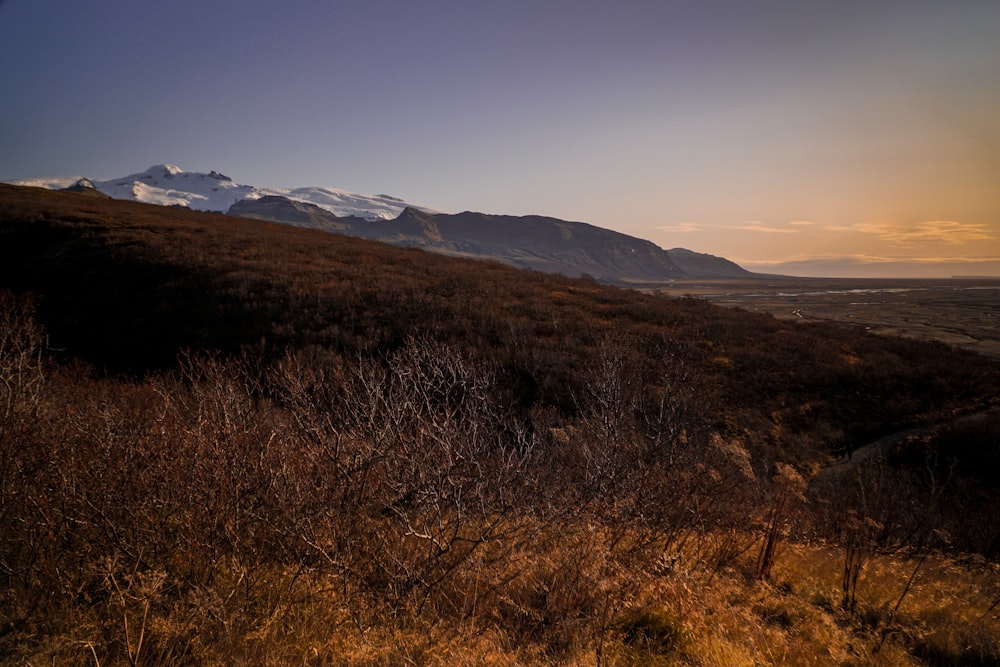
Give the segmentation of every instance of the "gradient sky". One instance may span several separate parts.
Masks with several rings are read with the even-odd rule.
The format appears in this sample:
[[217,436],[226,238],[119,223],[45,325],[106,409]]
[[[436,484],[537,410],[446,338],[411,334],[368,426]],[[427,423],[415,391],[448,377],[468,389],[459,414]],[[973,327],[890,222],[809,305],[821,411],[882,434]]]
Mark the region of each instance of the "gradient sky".
[[728,257],[751,269],[809,275],[1000,275],[1000,3],[996,0],[658,0],[340,0],[0,0],[0,180],[57,176],[119,177],[165,161],[191,171],[219,170],[242,184],[283,187],[320,185],[367,193],[386,193],[443,210],[550,215],[624,231],[667,248],[679,246]]

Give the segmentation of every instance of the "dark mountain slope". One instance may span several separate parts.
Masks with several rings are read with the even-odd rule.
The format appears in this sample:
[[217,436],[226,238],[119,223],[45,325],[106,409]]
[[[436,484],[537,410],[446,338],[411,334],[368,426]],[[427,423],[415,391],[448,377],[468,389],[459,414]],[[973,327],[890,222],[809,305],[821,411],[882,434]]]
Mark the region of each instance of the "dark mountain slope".
[[365,219],[350,217],[339,217],[320,207],[310,203],[291,200],[285,197],[269,195],[255,200],[247,199],[236,202],[228,211],[229,215],[260,220],[287,223],[302,227],[340,233],[350,233],[355,226],[365,224]]
[[[435,244],[438,248],[465,255],[490,257],[519,267],[569,275],[588,275],[611,282],[661,281],[684,276],[679,269],[663,251],[652,243],[584,223],[575,223],[542,216],[506,216],[467,212],[451,215],[435,215],[430,217],[442,239],[449,242]],[[421,217],[426,220],[426,214],[407,208],[397,220]]]
[[396,219],[374,221],[340,218],[316,206],[273,197],[238,202],[229,211],[230,215],[282,222],[341,233],[403,246],[417,247],[443,254],[493,260],[523,268],[572,276],[588,275],[603,282],[626,285],[657,283],[683,278],[749,277],[753,275],[727,260],[680,249],[666,252],[651,242],[584,223],[565,221],[550,217],[493,215],[470,212],[455,214],[434,214],[408,207]]
[[756,275],[749,272],[730,260],[707,254],[699,253],[682,248],[675,248],[666,251],[671,260],[680,268],[686,278],[699,279],[726,278],[747,278]]
[[62,189],[64,191],[87,195],[103,199],[110,199],[111,197],[97,189],[95,185],[89,179],[81,178],[77,182],[70,186]]

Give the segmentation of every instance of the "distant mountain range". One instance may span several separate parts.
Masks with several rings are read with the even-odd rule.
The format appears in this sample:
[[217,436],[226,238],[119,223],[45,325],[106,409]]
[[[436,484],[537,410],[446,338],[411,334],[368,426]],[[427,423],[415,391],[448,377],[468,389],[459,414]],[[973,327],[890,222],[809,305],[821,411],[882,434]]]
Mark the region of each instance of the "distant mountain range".
[[494,215],[472,212],[450,214],[412,204],[388,195],[363,195],[335,189],[314,187],[289,189],[239,185],[219,172],[189,173],[166,163],[122,178],[99,181],[81,178],[17,180],[14,184],[76,191],[88,194],[162,205],[185,206],[195,210],[221,211],[234,216],[271,221],[423,249],[443,254],[493,260],[528,269],[574,276],[586,275],[605,282],[636,286],[682,279],[738,278],[756,275],[723,258],[679,248],[665,250],[648,241],[581,222],[571,222],[549,217]]
[[16,180],[11,184],[58,189],[94,189],[113,198],[153,204],[185,206],[194,210],[226,212],[237,201],[273,195],[315,204],[339,216],[358,216],[367,219],[392,219],[410,204],[389,195],[362,195],[331,188],[309,187],[290,189],[241,185],[215,170],[208,173],[186,172],[174,165],[160,164],[141,172],[118,178],[101,181],[78,177]]

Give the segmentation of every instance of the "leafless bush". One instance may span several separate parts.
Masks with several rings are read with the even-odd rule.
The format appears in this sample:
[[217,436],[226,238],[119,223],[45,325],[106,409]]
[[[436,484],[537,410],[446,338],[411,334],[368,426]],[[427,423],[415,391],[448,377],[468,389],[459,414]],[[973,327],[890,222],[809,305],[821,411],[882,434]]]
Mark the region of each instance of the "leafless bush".
[[484,545],[509,535],[515,528],[514,509],[520,507],[532,444],[531,436],[512,419],[502,403],[490,369],[473,363],[459,349],[415,339],[383,362],[367,359],[328,368],[305,368],[300,360],[288,358],[272,376],[311,467],[327,474],[325,482],[312,488],[326,499],[324,503],[306,502],[316,510],[298,521],[301,538],[323,561],[352,582],[380,592],[397,611],[411,601],[418,607]]
[[907,471],[895,469],[880,455],[869,459],[846,464],[840,469],[828,469],[815,480],[810,489],[812,507],[811,526],[818,536],[840,545],[844,554],[841,582],[841,607],[852,614],[856,610],[860,576],[869,560],[876,554],[893,552],[922,544],[933,535],[936,528],[932,519],[934,497],[922,499],[915,493],[917,486]]
[[[600,344],[589,375],[588,390],[578,397],[579,421],[560,432],[566,436],[553,444],[568,450],[562,461],[563,476],[577,486],[578,503],[589,510],[590,517],[608,527],[608,547],[614,558],[642,562],[669,560],[683,551],[704,563],[717,563],[727,557],[715,543],[702,542],[693,550],[686,548],[705,532],[744,528],[753,512],[757,483],[749,453],[741,443],[714,434],[704,437],[691,412],[693,386],[687,379],[683,361],[678,355],[666,353],[657,375],[640,368],[634,355],[638,341],[607,337]],[[729,550],[736,546],[735,541],[721,548]]]
[[35,320],[33,307],[30,302],[6,293],[0,293],[0,423],[5,439],[13,435],[15,418],[25,419],[30,417],[31,409],[37,407],[44,378],[41,361],[45,345],[45,337]]
[[775,470],[772,481],[774,489],[765,524],[765,534],[755,567],[755,576],[760,579],[769,579],[777,553],[777,548],[787,520],[797,505],[804,501],[804,493],[806,489],[806,483],[799,473],[793,467],[780,462],[775,465]]
[[42,547],[39,527],[29,523],[29,506],[32,502],[32,482],[43,463],[34,449],[37,439],[39,411],[43,399],[44,379],[42,356],[46,339],[36,323],[30,303],[0,292],[0,575],[8,581],[5,591],[0,594],[0,603],[3,609],[0,637],[14,631],[30,617],[45,599],[39,590],[30,585],[34,574],[32,564],[38,560]]

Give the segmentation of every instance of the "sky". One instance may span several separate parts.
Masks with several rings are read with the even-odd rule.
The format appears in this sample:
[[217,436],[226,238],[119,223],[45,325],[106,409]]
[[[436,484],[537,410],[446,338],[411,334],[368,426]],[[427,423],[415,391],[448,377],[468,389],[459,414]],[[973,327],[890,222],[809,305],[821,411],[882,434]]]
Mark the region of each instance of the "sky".
[[385,193],[444,211],[546,215],[598,225],[650,240],[664,248],[682,247],[727,257],[752,270],[802,275],[899,276],[1000,275],[1000,0],[297,0],[0,0],[0,180],[68,176],[111,179],[167,162],[198,173],[218,170],[242,184],[277,187],[327,186],[368,194]]

